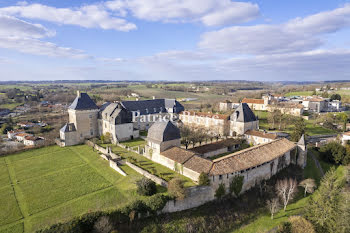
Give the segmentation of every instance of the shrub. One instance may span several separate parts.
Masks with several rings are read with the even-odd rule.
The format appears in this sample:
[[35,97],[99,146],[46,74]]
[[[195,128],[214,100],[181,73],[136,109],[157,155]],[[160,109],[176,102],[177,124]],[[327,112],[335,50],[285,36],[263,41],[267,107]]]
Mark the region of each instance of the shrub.
[[350,154],[348,153],[347,152],[346,148],[339,143],[337,142],[331,142],[326,145],[320,148],[321,156],[324,161],[333,163],[338,164],[345,164],[349,162],[349,160]]
[[290,222],[283,222],[282,224],[278,226],[277,233],[292,233],[292,227]]
[[136,182],[137,188],[137,193],[141,195],[148,196],[150,196],[156,193],[157,192],[156,187],[156,183],[153,181],[144,177],[143,178],[139,180]]
[[315,231],[313,225],[308,221],[304,218],[300,216],[291,216],[289,219],[290,224],[291,222],[291,227],[292,233],[315,233]]
[[241,189],[242,191],[244,177],[242,176],[237,176],[239,175],[235,176],[234,176],[231,182],[229,187],[230,193],[230,194],[234,193],[238,198],[239,193],[240,195]]
[[155,212],[159,210],[163,209],[166,203],[169,199],[168,197],[161,194],[157,194],[153,196],[146,200],[146,205],[148,206],[151,211]]
[[210,181],[208,175],[206,173],[202,172],[199,177],[199,185],[203,186],[207,186],[210,185]]
[[215,193],[215,197],[219,199],[221,199],[226,193],[226,191],[225,186],[222,182],[217,189]]
[[184,199],[186,195],[186,191],[184,187],[183,180],[182,180],[178,178],[174,178],[170,180],[168,186],[168,191],[171,196],[179,200],[180,200]]

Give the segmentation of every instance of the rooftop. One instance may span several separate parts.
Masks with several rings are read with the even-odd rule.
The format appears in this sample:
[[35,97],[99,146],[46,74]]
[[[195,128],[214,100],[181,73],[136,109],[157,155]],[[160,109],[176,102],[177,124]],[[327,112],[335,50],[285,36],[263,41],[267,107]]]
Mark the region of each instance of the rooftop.
[[241,141],[236,139],[230,138],[225,140],[216,142],[214,143],[208,144],[190,149],[190,151],[200,154],[202,154],[220,149],[241,143]]
[[181,164],[183,164],[189,159],[195,155],[197,154],[193,152],[179,147],[173,147],[165,151],[161,152],[161,156],[162,155],[172,160]]
[[237,122],[248,122],[257,121],[257,119],[256,117],[250,108],[247,103],[241,103],[237,108],[234,113],[230,116],[232,122],[232,120],[233,120]]
[[270,139],[274,139],[273,140],[277,138],[278,136],[276,134],[268,133],[261,131],[251,130],[249,130],[244,133],[247,135],[249,135],[259,137]]
[[205,173],[209,173],[213,163],[210,160],[202,158],[196,155],[194,155],[183,164],[183,166],[189,169],[199,173],[203,172]]
[[186,115],[202,117],[207,117],[215,119],[222,119],[227,120],[229,117],[229,115],[223,114],[207,113],[202,112],[188,111],[184,111],[179,114],[184,115]]
[[151,140],[159,142],[169,141],[171,140],[180,139],[181,137],[179,128],[178,128],[170,121],[163,121],[159,122],[156,122],[150,127],[148,131],[147,140]]
[[77,96],[73,102],[69,107],[70,109],[77,110],[89,110],[98,109],[98,107],[96,105],[92,100],[87,93],[80,93],[78,90],[77,95]]
[[260,104],[264,104],[264,100],[262,99],[255,99],[245,98],[240,102],[245,103]]
[[244,150],[230,154],[226,156],[213,160],[213,166],[210,172],[211,175],[215,175],[232,173],[254,167],[273,160],[281,156],[296,147],[295,143],[291,142],[285,138],[281,138],[268,143],[263,144],[248,148]]

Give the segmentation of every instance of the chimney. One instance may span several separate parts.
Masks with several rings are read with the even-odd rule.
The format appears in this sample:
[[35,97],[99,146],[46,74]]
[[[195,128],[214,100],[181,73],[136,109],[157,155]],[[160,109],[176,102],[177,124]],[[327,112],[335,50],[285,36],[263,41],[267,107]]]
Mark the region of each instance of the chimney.
[[77,92],[77,97],[81,97],[81,94],[79,90]]
[[153,100],[155,99],[155,96],[152,96]]

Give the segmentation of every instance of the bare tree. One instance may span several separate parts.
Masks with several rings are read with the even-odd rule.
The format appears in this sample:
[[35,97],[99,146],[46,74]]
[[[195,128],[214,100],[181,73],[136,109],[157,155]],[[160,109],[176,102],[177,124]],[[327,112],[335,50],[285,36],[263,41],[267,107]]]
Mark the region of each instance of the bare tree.
[[275,187],[277,195],[279,196],[283,203],[284,208],[284,212],[290,200],[292,200],[297,189],[297,182],[295,179],[289,178],[285,178],[287,179],[279,180],[277,181]]
[[267,200],[266,204],[269,211],[270,211],[271,215],[271,219],[275,218],[274,217],[274,214],[277,213],[280,208],[280,205],[279,200],[276,196],[276,198],[273,198],[269,200]]
[[306,193],[313,193],[316,186],[315,180],[310,178],[308,179],[306,179],[300,182],[299,185],[300,186],[304,188],[304,196],[306,196]]

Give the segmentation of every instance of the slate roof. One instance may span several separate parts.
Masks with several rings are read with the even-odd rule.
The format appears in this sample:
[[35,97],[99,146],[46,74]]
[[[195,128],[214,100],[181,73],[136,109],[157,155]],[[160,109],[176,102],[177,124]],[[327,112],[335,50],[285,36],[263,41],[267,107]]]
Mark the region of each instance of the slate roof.
[[231,120],[233,120],[237,122],[248,122],[257,121],[257,119],[256,117],[250,108],[247,103],[241,103],[239,106],[231,116]]
[[170,121],[162,121],[160,122],[156,122],[149,128],[148,133],[147,139],[149,140],[153,140],[158,142],[171,141],[169,140],[179,139],[181,138],[180,134],[180,130]]
[[129,101],[122,101],[121,104],[129,111],[139,111],[141,116],[142,115],[152,114],[159,113],[164,113],[168,112],[166,108],[173,108],[174,113],[179,113],[184,110],[184,108],[179,102],[174,99],[152,99],[154,100],[149,100]]
[[75,99],[73,102],[69,107],[70,109],[79,110],[87,110],[98,109],[98,108],[94,102],[92,100],[87,93],[80,93]]
[[71,132],[76,131],[76,129],[74,123],[68,123],[64,125],[60,130],[62,132]]
[[306,144],[305,139],[305,135],[303,134],[299,140],[297,144],[297,145],[301,145],[305,146]]
[[188,160],[195,155],[197,154],[195,153],[190,151],[179,147],[171,147],[171,148],[160,153],[162,155],[178,163],[183,164]]
[[278,137],[276,134],[268,133],[260,131],[253,130],[249,130],[244,133],[247,135],[249,135],[263,138],[272,139],[274,140],[275,139]]
[[295,148],[296,144],[284,138],[281,138],[268,143],[262,144],[239,151],[225,156],[217,159],[213,160],[213,166],[210,171],[210,175],[216,175],[232,173],[254,167],[273,160],[283,155],[287,152]]

